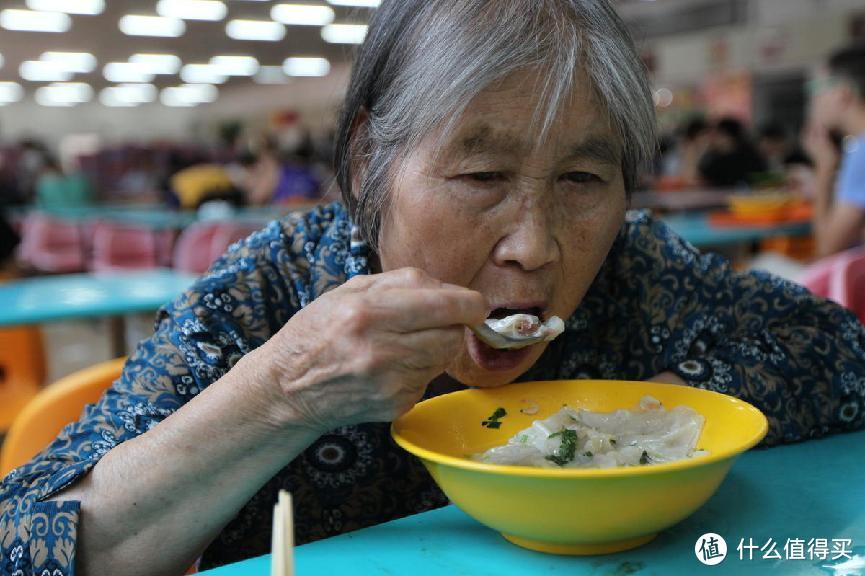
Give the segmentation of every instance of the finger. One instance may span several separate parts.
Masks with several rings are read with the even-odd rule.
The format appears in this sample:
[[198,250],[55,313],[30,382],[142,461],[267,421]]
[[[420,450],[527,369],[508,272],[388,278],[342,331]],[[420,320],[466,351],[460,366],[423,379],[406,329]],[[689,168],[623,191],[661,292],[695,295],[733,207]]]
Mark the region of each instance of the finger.
[[394,334],[392,340],[380,340],[375,343],[380,349],[389,351],[393,358],[394,365],[419,373],[417,379],[407,378],[405,383],[414,388],[418,386],[425,387],[428,382],[428,378],[437,375],[448,367],[464,346],[465,330],[461,325],[457,327],[428,329],[404,334]]
[[411,267],[405,267],[375,275],[375,280],[370,288],[382,289],[395,288],[438,288],[442,287],[442,283],[427,272],[419,268]]
[[399,269],[382,273],[356,276],[341,286],[336,290],[354,293],[363,292],[373,289],[377,290],[400,287],[408,288],[413,287],[427,287],[431,288],[443,286],[440,282],[421,269],[409,267]]
[[488,305],[483,295],[479,292],[463,288],[441,289],[422,288],[418,289],[397,288],[384,291],[369,292],[366,297],[372,312],[379,320],[381,328],[388,327],[392,330],[402,333],[433,328],[439,328],[458,325],[475,325],[483,322],[488,313]]

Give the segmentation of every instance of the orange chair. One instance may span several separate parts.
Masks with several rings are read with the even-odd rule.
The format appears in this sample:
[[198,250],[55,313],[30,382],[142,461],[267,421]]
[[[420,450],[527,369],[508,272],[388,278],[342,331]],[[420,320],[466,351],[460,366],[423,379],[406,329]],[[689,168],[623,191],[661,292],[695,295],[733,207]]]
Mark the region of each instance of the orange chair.
[[42,337],[38,327],[30,326],[0,329],[0,432],[6,431],[18,414],[30,400],[38,394],[45,378],[45,367]]
[[15,419],[6,437],[0,457],[0,479],[14,468],[27,462],[56,438],[63,427],[77,419],[86,405],[97,401],[105,390],[119,377],[126,358],[120,358],[92,366],[61,379],[43,390],[30,401]]

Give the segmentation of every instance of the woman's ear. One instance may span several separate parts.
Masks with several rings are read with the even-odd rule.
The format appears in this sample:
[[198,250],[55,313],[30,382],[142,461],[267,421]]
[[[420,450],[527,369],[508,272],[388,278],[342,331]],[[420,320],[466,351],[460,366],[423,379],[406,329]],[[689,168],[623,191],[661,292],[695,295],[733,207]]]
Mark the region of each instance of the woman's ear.
[[368,164],[368,160],[370,148],[368,125],[369,116],[367,110],[363,107],[358,109],[352,124],[349,148],[350,158],[351,182],[351,193],[353,198],[357,200],[359,196],[361,184],[363,181]]

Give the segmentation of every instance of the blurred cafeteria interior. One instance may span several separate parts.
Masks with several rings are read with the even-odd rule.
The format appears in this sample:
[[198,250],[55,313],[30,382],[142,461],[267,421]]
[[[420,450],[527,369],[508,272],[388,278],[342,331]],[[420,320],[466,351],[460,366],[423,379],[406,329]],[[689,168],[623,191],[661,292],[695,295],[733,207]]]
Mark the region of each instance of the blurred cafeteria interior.
[[[234,242],[290,211],[340,199],[331,165],[336,119],[349,76],[351,59],[378,0],[299,0],[293,4],[264,0],[5,0],[0,7],[0,209],[3,215],[0,320],[0,378],[23,372],[30,383],[11,393],[18,403],[4,400],[6,422],[38,388],[85,367],[126,353],[152,331],[153,311],[178,294]],[[652,81],[660,135],[657,159],[632,198],[632,208],[651,209],[694,246],[729,256],[739,268],[763,268],[796,281],[821,254],[813,229],[818,166],[807,141],[815,83],[832,52],[865,39],[865,4],[860,0],[617,0],[618,8],[635,36]],[[832,133],[839,152],[856,134]]]

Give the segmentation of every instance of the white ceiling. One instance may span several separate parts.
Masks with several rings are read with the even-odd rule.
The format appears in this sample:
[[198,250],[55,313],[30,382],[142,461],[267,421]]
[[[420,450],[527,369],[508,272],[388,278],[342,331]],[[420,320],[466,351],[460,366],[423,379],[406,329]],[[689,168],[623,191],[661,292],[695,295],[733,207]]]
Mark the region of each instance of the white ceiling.
[[[64,33],[53,33],[10,31],[0,28],[0,53],[4,61],[0,74],[0,81],[16,81],[23,86],[28,98],[32,98],[33,90],[47,83],[24,81],[19,75],[19,65],[25,60],[37,60],[44,51],[68,51],[93,53],[99,64],[92,73],[75,75],[73,81],[90,84],[95,91],[112,84],[103,79],[102,68],[106,63],[126,60],[134,53],[170,53],[178,55],[184,63],[207,63],[212,56],[226,54],[255,56],[262,65],[280,66],[288,56],[323,56],[336,65],[348,60],[352,46],[326,43],[321,39],[319,26],[287,26],[285,38],[279,42],[233,40],[225,32],[226,22],[234,18],[269,19],[274,1],[226,0],[228,14],[224,20],[216,22],[186,20],[186,34],[178,38],[128,36],[119,31],[118,20],[126,14],[155,14],[156,0],[107,0],[104,12],[98,15],[71,15],[72,23],[70,30]],[[331,6],[335,13],[334,23],[365,23],[371,13],[371,9]],[[181,84],[179,76],[156,76],[153,83],[160,87]],[[0,8],[25,8],[24,0],[0,0]],[[236,77],[228,80],[224,86],[248,84],[253,81],[249,78]],[[292,3],[312,3],[305,0],[283,0]]]

